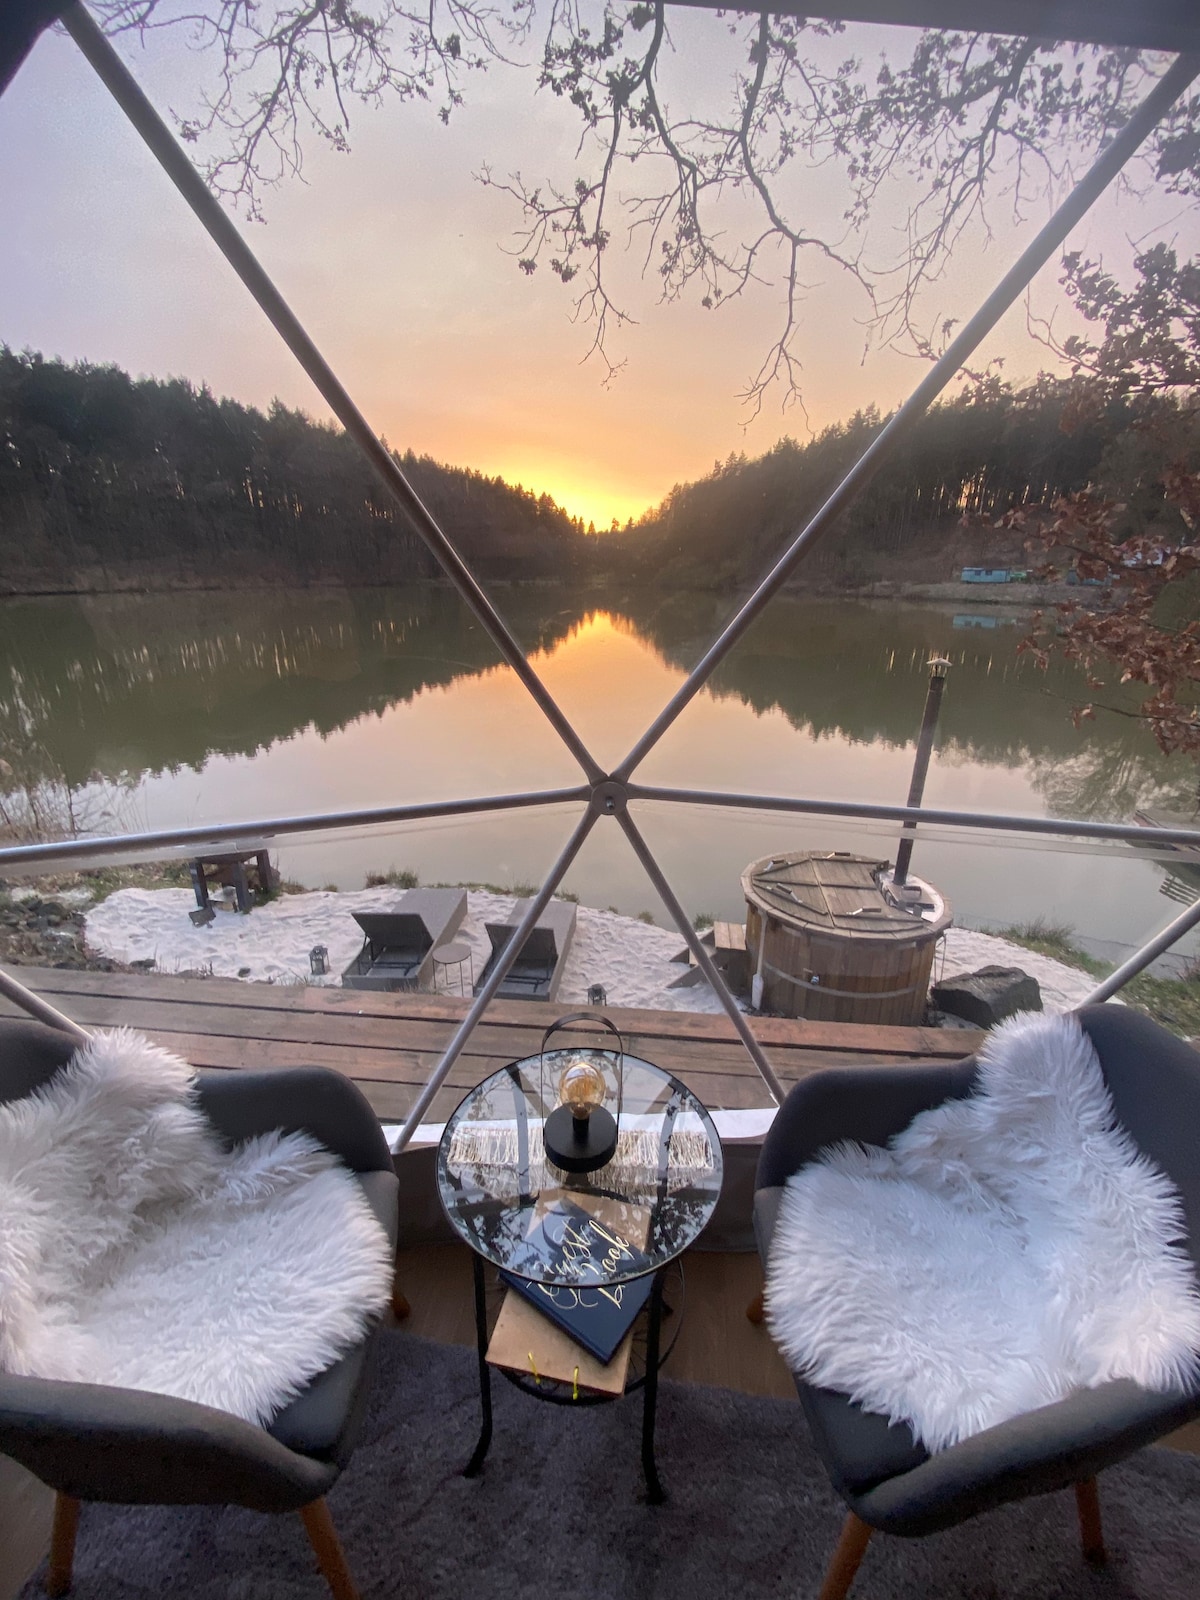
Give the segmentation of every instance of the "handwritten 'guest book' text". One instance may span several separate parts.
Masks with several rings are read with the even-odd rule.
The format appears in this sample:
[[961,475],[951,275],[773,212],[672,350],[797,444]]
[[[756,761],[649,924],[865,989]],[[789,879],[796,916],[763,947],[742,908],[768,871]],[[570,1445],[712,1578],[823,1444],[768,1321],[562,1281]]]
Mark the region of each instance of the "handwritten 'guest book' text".
[[[611,1226],[605,1218],[560,1198],[554,1209],[538,1213],[530,1233],[539,1232],[538,1253],[547,1267],[546,1276],[560,1280],[553,1284],[531,1282],[508,1273],[500,1274],[507,1284],[603,1363],[608,1362],[649,1297],[652,1281],[649,1263],[642,1248]],[[640,1262],[646,1262],[648,1276],[614,1284],[609,1280],[635,1269]]]

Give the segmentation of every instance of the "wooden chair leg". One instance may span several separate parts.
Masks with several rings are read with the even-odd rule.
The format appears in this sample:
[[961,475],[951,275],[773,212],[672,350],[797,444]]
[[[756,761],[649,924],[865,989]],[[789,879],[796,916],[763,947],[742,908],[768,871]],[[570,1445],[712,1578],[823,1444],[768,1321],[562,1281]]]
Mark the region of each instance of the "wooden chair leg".
[[864,1555],[873,1530],[852,1512],[847,1515],[838,1544],[826,1573],[819,1600],[844,1600]]
[[46,1584],[47,1593],[53,1597],[63,1596],[71,1589],[73,1561],[80,1510],[79,1500],[57,1492],[53,1516],[50,1556]]
[[1083,1554],[1086,1560],[1094,1564],[1100,1564],[1106,1562],[1106,1552],[1103,1540],[1101,1517],[1096,1478],[1076,1482],[1075,1487]]
[[335,1600],[359,1600],[358,1593],[348,1566],[324,1497],[315,1500],[300,1509],[300,1514],[320,1568]]
[[746,1317],[753,1324],[757,1325],[763,1322],[765,1314],[763,1291],[757,1295],[746,1308]]
[[402,1321],[410,1315],[411,1311],[410,1304],[398,1285],[394,1283],[391,1302],[393,1315],[397,1321]]

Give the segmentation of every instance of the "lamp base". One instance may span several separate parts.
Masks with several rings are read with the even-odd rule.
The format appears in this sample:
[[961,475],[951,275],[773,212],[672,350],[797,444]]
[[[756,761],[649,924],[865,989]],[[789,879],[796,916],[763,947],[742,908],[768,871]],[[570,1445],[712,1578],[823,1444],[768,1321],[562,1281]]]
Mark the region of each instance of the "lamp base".
[[607,1164],[615,1153],[618,1135],[617,1121],[604,1107],[596,1107],[585,1121],[577,1121],[570,1105],[562,1105],[552,1112],[544,1124],[543,1139],[547,1159],[566,1172],[585,1173],[597,1170]]

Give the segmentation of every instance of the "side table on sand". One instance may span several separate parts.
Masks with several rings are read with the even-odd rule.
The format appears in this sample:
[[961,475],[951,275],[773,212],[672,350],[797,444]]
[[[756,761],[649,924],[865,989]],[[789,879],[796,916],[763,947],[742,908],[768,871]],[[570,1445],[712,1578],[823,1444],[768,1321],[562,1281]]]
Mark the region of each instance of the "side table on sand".
[[265,894],[270,894],[275,882],[266,844],[253,843],[239,850],[218,850],[193,857],[189,863],[189,872],[198,908],[204,912],[210,908],[210,880],[233,886],[237,911],[244,914],[250,911],[253,904],[252,891],[246,868],[251,865],[257,874],[256,889]]
[[464,939],[441,944],[432,951],[432,986],[435,991],[444,986],[444,992],[450,992],[451,972],[455,975],[458,993],[465,998],[470,994],[473,983],[473,955],[471,945]]

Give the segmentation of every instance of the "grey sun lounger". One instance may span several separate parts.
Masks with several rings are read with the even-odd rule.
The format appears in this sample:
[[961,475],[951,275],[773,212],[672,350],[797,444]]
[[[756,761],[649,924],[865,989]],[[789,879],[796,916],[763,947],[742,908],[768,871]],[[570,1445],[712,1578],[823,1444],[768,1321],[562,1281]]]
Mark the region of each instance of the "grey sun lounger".
[[414,889],[406,892],[391,911],[354,913],[354,918],[364,933],[364,947],[342,974],[342,984],[346,987],[384,991],[414,990],[426,986],[431,976],[433,952],[457,931],[466,914],[467,891],[456,889]]
[[[551,901],[529,934],[519,954],[497,991],[498,996],[546,1001],[554,999],[558,991],[566,958],[575,930],[577,907],[571,902]],[[506,948],[531,901],[519,900],[504,924],[485,923],[491,946],[491,954],[474,988],[477,994],[489,977],[501,952]]]

